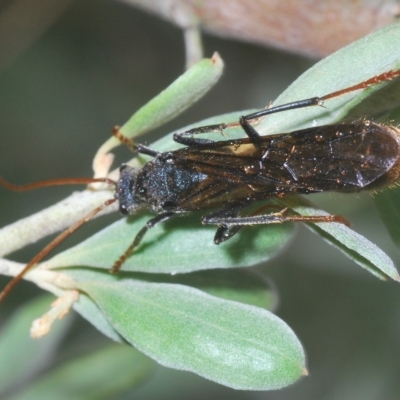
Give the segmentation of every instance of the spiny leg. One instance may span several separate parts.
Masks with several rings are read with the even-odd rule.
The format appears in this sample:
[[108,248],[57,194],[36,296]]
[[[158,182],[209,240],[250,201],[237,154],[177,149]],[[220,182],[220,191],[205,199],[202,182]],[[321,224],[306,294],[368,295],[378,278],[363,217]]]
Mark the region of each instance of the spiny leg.
[[263,215],[240,216],[236,217],[228,217],[213,215],[204,217],[202,221],[205,224],[219,225],[222,224],[228,228],[237,227],[241,227],[249,225],[279,224],[286,222],[329,222],[327,223],[336,222],[348,225],[348,221],[341,216],[337,215],[309,216],[301,215],[286,215],[287,207],[279,212]]
[[132,243],[131,244],[114,264],[110,271],[112,273],[117,273],[122,265],[131,254],[134,250],[141,242],[144,236],[148,230],[152,228],[156,225],[160,223],[164,222],[176,214],[173,212],[166,212],[161,214],[160,214],[153,218],[147,221],[146,223],[136,235]]

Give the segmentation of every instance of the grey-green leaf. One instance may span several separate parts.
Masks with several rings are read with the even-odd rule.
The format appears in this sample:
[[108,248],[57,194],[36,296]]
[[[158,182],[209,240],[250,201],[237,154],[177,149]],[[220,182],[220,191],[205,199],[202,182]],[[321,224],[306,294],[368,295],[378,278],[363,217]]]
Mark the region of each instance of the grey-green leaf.
[[[111,274],[107,271],[90,268],[75,268],[63,270],[64,273],[81,282],[116,282],[123,278],[132,277],[150,282],[161,282],[187,285],[201,290],[214,296],[260,307],[272,311],[275,309],[277,302],[277,294],[273,287],[270,286],[268,280],[258,272],[241,269],[234,269],[224,270],[218,269],[214,270],[200,271],[188,274],[179,274],[175,275],[157,274],[129,273]],[[99,307],[91,298],[84,293],[80,294],[79,301],[74,304],[74,309],[79,313],[105,335],[115,341],[124,342],[121,336],[108,321]]]
[[287,386],[306,374],[304,353],[298,339],[286,324],[268,311],[255,307],[216,298],[195,289],[180,285],[147,283],[132,280],[115,283],[82,283],[81,289],[89,294],[103,311],[116,330],[133,345],[163,365],[194,372],[209,379],[237,389],[258,390],[270,390]]

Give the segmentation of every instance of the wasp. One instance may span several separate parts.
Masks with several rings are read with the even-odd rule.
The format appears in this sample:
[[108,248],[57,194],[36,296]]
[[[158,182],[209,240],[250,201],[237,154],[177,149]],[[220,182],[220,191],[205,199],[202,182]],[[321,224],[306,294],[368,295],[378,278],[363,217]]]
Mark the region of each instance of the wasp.
[[115,263],[110,272],[117,272],[141,241],[149,229],[175,216],[200,210],[206,211],[200,222],[217,226],[214,243],[219,244],[229,239],[246,225],[292,222],[347,222],[343,217],[334,215],[322,216],[306,216],[289,214],[286,209],[266,214],[262,212],[264,207],[249,214],[245,209],[257,202],[299,194],[306,194],[327,191],[352,192],[376,188],[396,182],[400,174],[400,130],[395,127],[364,120],[331,125],[318,126],[281,134],[261,136],[252,124],[261,118],[274,113],[312,106],[322,106],[326,100],[395,78],[400,75],[400,70],[391,70],[355,85],[320,97],[315,97],[269,108],[241,117],[239,123],[246,137],[239,139],[216,141],[196,137],[205,132],[222,132],[233,125],[224,123],[200,127],[177,133],[173,137],[176,142],[186,146],[180,149],[166,152],[159,152],[146,146],[135,143],[121,134],[117,126],[112,133],[137,153],[153,157],[140,170],[124,164],[120,168],[120,177],[116,182],[106,178],[95,179],[55,180],[19,187],[0,178],[0,184],[12,190],[23,190],[55,184],[74,183],[106,182],[115,186],[114,197],[95,209],[87,216],[63,232],[30,261],[20,274],[9,283],[0,295],[0,301],[33,265],[38,262],[63,240],[105,207],[118,200],[121,215],[132,215],[139,209],[147,209],[155,214],[136,235],[132,243]]

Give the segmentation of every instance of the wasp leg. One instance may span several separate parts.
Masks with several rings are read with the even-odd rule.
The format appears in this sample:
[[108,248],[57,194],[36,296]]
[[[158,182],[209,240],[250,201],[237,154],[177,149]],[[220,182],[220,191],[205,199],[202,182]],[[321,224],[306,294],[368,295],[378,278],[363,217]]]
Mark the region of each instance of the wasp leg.
[[[308,99],[294,102],[266,109],[241,117],[239,122],[245,132],[252,142],[257,146],[260,141],[260,134],[250,125],[248,121],[254,119],[267,115],[293,109],[317,105],[322,105],[322,99],[318,97]],[[200,147],[203,145],[207,145],[214,142],[214,140],[194,138],[195,135],[214,132],[218,132],[222,133],[224,129],[228,128],[231,125],[223,123],[221,124],[211,125],[193,128],[183,132],[178,132],[173,135],[173,140],[181,144],[191,147]]]
[[280,112],[313,106],[319,105],[322,106],[323,104],[323,98],[319,97],[313,97],[311,98],[297,101],[269,108],[264,109],[260,111],[241,117],[248,121],[250,120],[259,118],[268,115]]
[[200,147],[207,144],[214,143],[214,141],[209,139],[204,139],[194,138],[194,135],[213,132],[217,132],[221,133],[229,126],[223,123],[221,124],[204,126],[190,129],[182,132],[175,133],[173,136],[173,140],[181,144],[191,147]]
[[[298,108],[302,108],[317,105],[323,105],[323,100],[318,97],[308,99],[294,102],[266,109],[244,116],[239,119],[240,124],[247,135],[255,145],[259,144],[261,135],[250,125],[249,120],[256,119],[260,117],[278,112],[280,112]],[[203,145],[207,145],[214,142],[214,140],[194,138],[194,135],[215,132],[222,133],[224,129],[228,128],[231,124],[220,123],[222,124],[211,125],[194,128],[181,132],[175,133],[173,136],[173,140],[186,146],[193,147],[200,147]]]
[[239,122],[242,128],[255,146],[260,146],[261,144],[261,135],[257,132],[255,128],[251,126],[246,117],[240,117]]
[[137,144],[136,147],[136,151],[140,154],[148,155],[152,157],[155,157],[160,154],[160,152],[148,147],[141,144]]
[[160,214],[153,218],[147,221],[145,225],[136,235],[132,243],[114,264],[110,271],[112,273],[118,272],[122,265],[131,254],[134,250],[141,242],[144,236],[148,230],[152,228],[156,225],[160,223],[164,222],[176,214],[172,212],[166,212],[161,214]]
[[230,229],[237,227],[242,227],[248,225],[255,225],[272,224],[276,223],[280,224],[286,222],[336,222],[349,225],[348,221],[341,216],[335,215],[307,216],[303,215],[284,215],[288,208],[286,208],[279,212],[264,215],[240,216],[235,216],[213,215],[204,217],[202,221],[205,224],[222,225]]
[[[239,218],[239,212],[246,206],[242,204],[238,204],[233,206],[231,205],[227,208],[222,209],[215,212],[202,217],[202,224],[214,224],[207,221],[216,219],[217,220],[229,220],[232,218]],[[219,244],[229,239],[237,233],[243,226],[237,225],[233,226],[233,225],[228,226],[228,225],[222,222],[221,223],[217,223],[219,226],[215,234],[214,239],[214,243],[218,245]]]
[[219,244],[229,239],[235,235],[242,227],[243,226],[232,226],[223,225],[219,226],[215,234],[214,239],[214,243],[218,245]]

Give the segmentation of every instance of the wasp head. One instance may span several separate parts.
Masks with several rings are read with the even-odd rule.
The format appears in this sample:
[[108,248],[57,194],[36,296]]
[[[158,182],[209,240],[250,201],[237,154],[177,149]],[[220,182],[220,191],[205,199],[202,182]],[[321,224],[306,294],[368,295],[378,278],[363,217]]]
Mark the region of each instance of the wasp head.
[[139,206],[140,200],[135,196],[136,192],[136,185],[138,170],[127,165],[123,164],[120,168],[120,177],[117,183],[115,193],[115,197],[119,202],[119,210],[121,214],[125,215],[132,214]]

